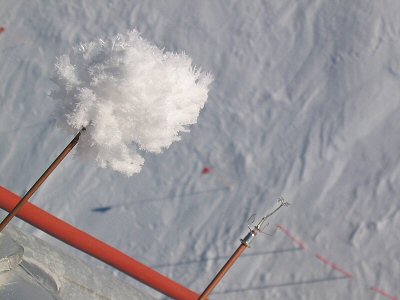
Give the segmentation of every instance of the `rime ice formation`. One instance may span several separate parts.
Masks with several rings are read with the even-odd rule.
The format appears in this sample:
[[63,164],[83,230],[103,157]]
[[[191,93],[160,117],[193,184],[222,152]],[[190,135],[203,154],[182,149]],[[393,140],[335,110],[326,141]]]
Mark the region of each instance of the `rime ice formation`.
[[74,48],[70,55],[63,55],[57,59],[55,81],[57,88],[50,93],[51,97],[59,101],[56,114],[59,124],[75,132],[86,126],[86,129],[78,146],[78,154],[83,157],[93,157],[101,167],[110,167],[129,176],[140,171],[145,159],[137,151],[142,150],[158,153],[180,139],[179,133],[188,131],[188,126],[197,122],[197,118],[207,99],[208,87],[212,80],[212,76],[192,66],[192,59],[186,55],[164,52],[140,37],[138,31],[131,31],[124,35],[119,34],[110,38],[82,44]]

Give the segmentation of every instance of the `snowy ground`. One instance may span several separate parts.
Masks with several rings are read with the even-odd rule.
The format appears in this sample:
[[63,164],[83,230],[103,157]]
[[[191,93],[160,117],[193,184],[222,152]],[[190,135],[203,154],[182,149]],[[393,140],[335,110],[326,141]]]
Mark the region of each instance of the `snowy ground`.
[[[22,195],[72,137],[57,127],[51,115],[55,104],[46,96],[53,86],[50,80],[56,57],[69,51],[76,43],[137,28],[146,39],[167,50],[188,52],[196,64],[213,73],[215,78],[206,106],[193,130],[162,155],[145,154],[146,162],[141,173],[130,178],[68,157],[32,200],[35,204],[118,248],[169,277],[197,291],[201,292],[237,246],[246,229],[246,220],[254,211],[260,216],[273,206],[281,194],[293,204],[270,220],[270,231],[279,223],[307,246],[302,251],[280,230],[272,237],[261,235],[216,289],[212,299],[393,299],[400,294],[400,246],[400,202],[397,195],[400,191],[400,25],[398,1],[285,1],[51,1],[32,1],[2,0],[0,4],[0,27],[6,28],[0,35],[0,185]],[[319,254],[353,276],[349,278],[315,257]],[[58,243],[28,225],[13,221],[16,225],[45,239]],[[68,250],[95,264],[104,265],[64,246]],[[211,174],[201,175],[204,166],[213,168]],[[115,273],[129,282],[125,274]]]
[[113,278],[111,273],[93,266],[89,266],[75,257],[67,255],[57,248],[53,247],[30,234],[25,234],[9,225],[6,230],[0,235],[0,283],[0,299],[15,300],[64,300],[69,299],[90,300],[94,299],[109,300],[113,299],[130,300],[152,300],[149,296],[143,294],[125,282]]

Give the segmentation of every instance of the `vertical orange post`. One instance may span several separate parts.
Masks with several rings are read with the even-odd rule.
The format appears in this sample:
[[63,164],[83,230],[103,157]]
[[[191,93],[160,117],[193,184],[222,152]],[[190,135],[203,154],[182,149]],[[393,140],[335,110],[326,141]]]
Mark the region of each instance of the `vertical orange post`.
[[0,224],[0,233],[7,225],[17,214],[20,210],[31,197],[43,183],[47,178],[61,162],[69,153],[75,146],[78,143],[81,133],[84,129],[82,129],[73,139],[55,160],[42,175],[30,189],[21,199],[18,203]]

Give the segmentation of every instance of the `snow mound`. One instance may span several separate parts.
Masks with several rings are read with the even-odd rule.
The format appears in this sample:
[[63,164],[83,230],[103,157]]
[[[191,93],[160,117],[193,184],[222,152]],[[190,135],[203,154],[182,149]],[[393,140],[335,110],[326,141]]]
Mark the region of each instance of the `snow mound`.
[[212,80],[212,76],[193,66],[191,58],[184,54],[165,52],[141,38],[138,32],[134,30],[124,35],[120,34],[110,38],[82,44],[74,48],[70,55],[63,55],[57,59],[55,82],[58,86],[49,95],[58,102],[56,117],[60,125],[74,132],[86,127],[78,147],[78,155],[85,158],[94,158],[101,167],[109,167],[130,176],[141,171],[144,160],[137,150],[142,150],[158,153],[180,139],[179,133],[188,131],[187,126],[196,123],[200,111],[204,106],[208,96],[208,87]]
[[87,264],[72,256],[32,235],[10,226],[0,236],[0,259],[3,267],[0,273],[0,299],[15,300],[68,300],[72,299],[87,300],[102,300],[106,299],[131,300],[152,300],[153,298],[141,292],[127,282],[118,280],[112,273]]
[[0,272],[8,271],[14,268],[21,263],[24,251],[23,247],[18,244],[12,240],[9,236],[0,233]]

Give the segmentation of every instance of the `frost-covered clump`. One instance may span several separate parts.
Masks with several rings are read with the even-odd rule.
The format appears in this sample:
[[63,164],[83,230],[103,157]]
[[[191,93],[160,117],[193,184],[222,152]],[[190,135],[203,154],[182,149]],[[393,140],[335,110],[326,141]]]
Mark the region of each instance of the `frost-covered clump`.
[[200,111],[206,102],[208,94],[208,87],[212,80],[212,76],[193,67],[191,59],[187,55],[164,52],[140,37],[138,31],[132,31],[124,35],[120,34],[111,38],[83,44],[73,49],[72,54],[59,57],[56,64],[56,75],[54,80],[58,87],[49,94],[58,101],[56,116],[61,125],[75,132],[85,127],[77,152],[82,157],[94,157],[101,167],[110,167],[129,176],[140,171],[144,161],[143,157],[138,153],[138,149],[158,153],[180,139],[179,132],[189,131],[187,126],[196,123]]

